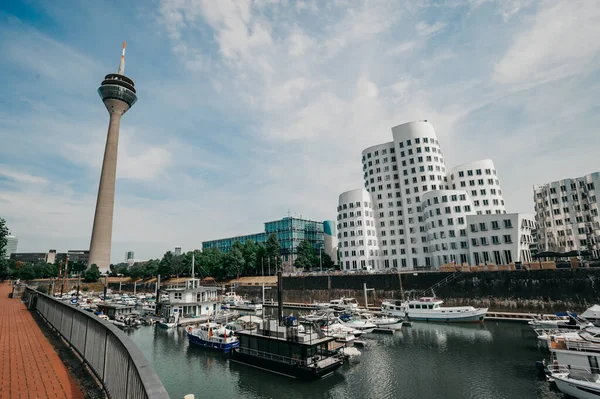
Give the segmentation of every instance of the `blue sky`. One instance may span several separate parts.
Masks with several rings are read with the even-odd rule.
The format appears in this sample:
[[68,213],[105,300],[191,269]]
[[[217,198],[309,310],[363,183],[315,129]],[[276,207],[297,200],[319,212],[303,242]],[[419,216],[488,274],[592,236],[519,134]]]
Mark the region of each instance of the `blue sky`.
[[202,240],[261,231],[263,222],[291,214],[321,220],[335,218],[338,193],[362,186],[360,155],[365,147],[392,140],[390,127],[409,121],[428,118],[434,125],[449,167],[486,157],[494,159],[509,212],[533,212],[532,185],[562,178],[578,176],[598,170],[600,61],[600,1],[469,0],[422,1],[201,1],[171,0],[136,2],[100,1],[4,1],[0,6],[0,81],[5,95],[0,98],[0,213],[19,240],[19,251],[88,248],[108,117],[96,91],[104,75],[117,70],[122,41],[127,40],[126,74],[136,82],[139,101],[122,119],[113,240],[113,262],[123,259],[126,250],[135,250],[137,258],[157,257],[178,244],[186,250],[200,247]]

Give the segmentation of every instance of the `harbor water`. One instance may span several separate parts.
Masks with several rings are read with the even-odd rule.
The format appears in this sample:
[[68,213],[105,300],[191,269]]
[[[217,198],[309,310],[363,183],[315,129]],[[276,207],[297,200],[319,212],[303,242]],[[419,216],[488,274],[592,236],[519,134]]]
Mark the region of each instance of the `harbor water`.
[[188,344],[184,329],[164,330],[157,327],[143,327],[127,332],[154,366],[171,398],[176,399],[192,393],[198,397],[237,398],[435,398],[511,399],[518,398],[564,398],[561,393],[550,386],[536,370],[535,361],[550,357],[548,351],[539,345],[531,328],[519,323],[489,321],[474,325],[460,325],[425,323],[413,323],[412,327],[404,327],[393,335],[370,334],[360,338],[366,342],[358,363],[345,365],[333,375],[317,382],[302,382],[229,361],[228,355],[208,351]]

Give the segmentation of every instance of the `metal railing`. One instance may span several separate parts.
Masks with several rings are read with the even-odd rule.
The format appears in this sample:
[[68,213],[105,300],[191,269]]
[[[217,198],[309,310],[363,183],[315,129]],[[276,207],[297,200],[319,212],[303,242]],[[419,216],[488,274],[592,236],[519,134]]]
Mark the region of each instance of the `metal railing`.
[[37,311],[70,345],[81,357],[100,381],[109,397],[113,399],[169,399],[168,395],[152,366],[145,358],[139,349],[124,333],[114,326],[90,313],[76,308],[30,288],[26,288],[22,298],[28,309]]

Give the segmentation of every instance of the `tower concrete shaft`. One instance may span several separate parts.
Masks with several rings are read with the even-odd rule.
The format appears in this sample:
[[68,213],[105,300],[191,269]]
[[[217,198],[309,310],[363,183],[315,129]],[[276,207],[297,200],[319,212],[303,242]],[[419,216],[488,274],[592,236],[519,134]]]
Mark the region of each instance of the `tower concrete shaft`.
[[110,118],[102,167],[91,238],[88,268],[95,263],[102,272],[108,272],[110,265],[110,261],[116,176],[120,121],[122,116],[137,100],[136,92],[133,81],[124,75],[124,62],[125,44],[124,42],[121,60],[117,74],[107,74],[98,91],[109,113]]
[[99,186],[90,246],[89,265],[96,264],[102,272],[110,268],[110,258],[111,248],[114,204],[118,148],[120,120],[123,114],[129,109],[129,105],[122,101],[114,99],[107,99],[105,103],[110,115],[110,119]]

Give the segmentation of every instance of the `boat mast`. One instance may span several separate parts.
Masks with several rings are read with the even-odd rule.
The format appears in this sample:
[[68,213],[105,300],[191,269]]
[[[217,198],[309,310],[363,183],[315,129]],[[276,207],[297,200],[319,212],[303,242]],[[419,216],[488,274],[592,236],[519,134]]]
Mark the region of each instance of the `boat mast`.
[[399,270],[398,273],[399,283],[400,289],[401,299],[403,303],[405,301],[405,297],[402,283],[401,274]]

